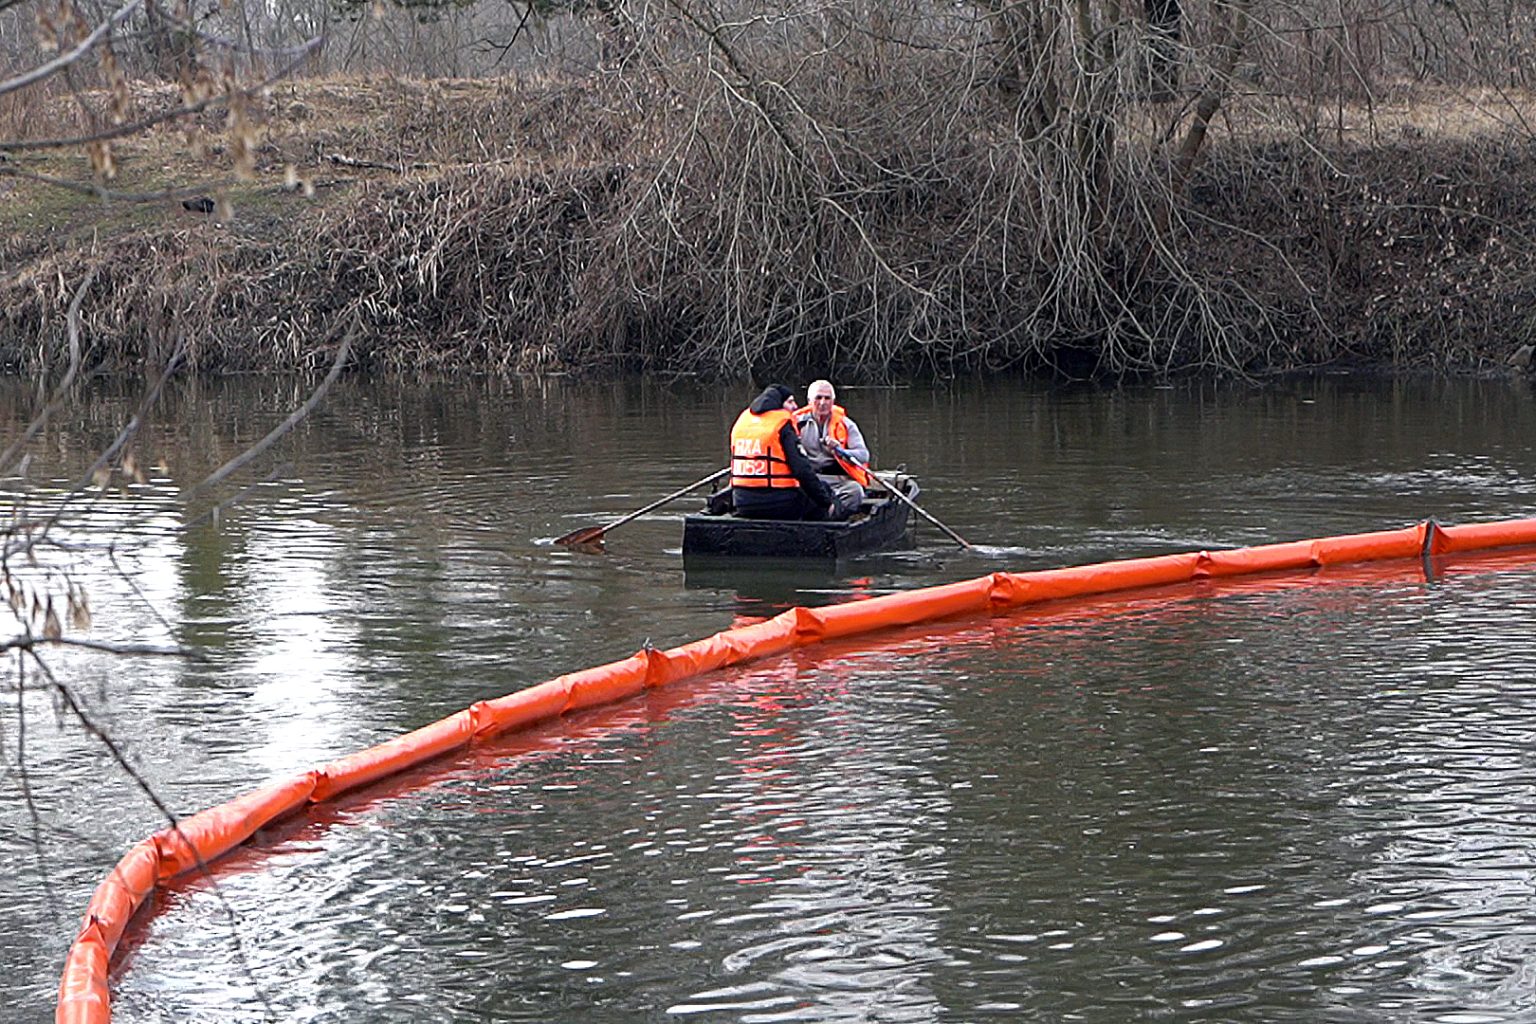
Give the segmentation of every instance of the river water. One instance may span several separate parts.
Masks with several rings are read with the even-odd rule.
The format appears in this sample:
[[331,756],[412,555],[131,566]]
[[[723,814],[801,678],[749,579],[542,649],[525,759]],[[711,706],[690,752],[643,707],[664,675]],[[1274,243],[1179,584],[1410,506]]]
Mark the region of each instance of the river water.
[[[745,665],[519,734],[286,824],[169,891],[129,931],[112,973],[116,1021],[1437,1021],[1460,1024],[1536,1019],[1536,786],[1535,554],[1179,588],[891,634]],[[1005,380],[843,392],[885,468],[904,463],[923,480],[925,505],[980,550],[920,527],[915,550],[823,567],[684,569],[678,548],[685,500],[612,532],[604,555],[569,551],[550,538],[630,511],[723,465],[724,433],[753,388],[648,384],[411,384],[343,379],[318,412],[227,484],[193,487],[304,401],[304,386],[253,379],[175,386],[148,416],[132,449],[143,483],[121,477],[67,502],[36,567],[11,560],[31,585],[90,593],[93,641],[194,647],[196,659],[48,650],[46,665],[135,769],[126,774],[29,662],[19,703],[16,660],[4,662],[0,1020],[47,1019],[63,957],[92,888],[128,846],[164,823],[142,786],[180,815],[557,674],[711,634],[747,617],[1005,571],[1440,522],[1536,514],[1536,400],[1524,382],[1372,382],[1326,377],[1277,385],[1057,391]],[[0,501],[46,515],[135,411],[138,387],[93,387],[32,442],[25,480],[0,480]],[[18,436],[34,392],[0,385],[0,441]]]

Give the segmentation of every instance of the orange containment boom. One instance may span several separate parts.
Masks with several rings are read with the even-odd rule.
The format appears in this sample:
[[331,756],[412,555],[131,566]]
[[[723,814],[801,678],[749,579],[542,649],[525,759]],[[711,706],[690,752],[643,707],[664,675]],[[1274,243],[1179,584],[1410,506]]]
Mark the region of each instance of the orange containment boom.
[[203,867],[276,820],[479,741],[573,711],[618,701],[655,687],[826,640],[960,616],[990,614],[1045,601],[1092,596],[1192,581],[1536,544],[1536,518],[1443,527],[1431,521],[1401,529],[1243,548],[1149,557],[1026,573],[993,573],[980,578],[813,609],[798,606],[760,623],[732,629],[663,652],[648,648],[624,660],[569,674],[493,700],[483,701],[415,731],[284,780],[274,782],[163,829],[132,847],[98,886],[64,965],[56,1010],[58,1024],[103,1024],[110,1020],[109,963],[127,923],[158,885],[193,868]]

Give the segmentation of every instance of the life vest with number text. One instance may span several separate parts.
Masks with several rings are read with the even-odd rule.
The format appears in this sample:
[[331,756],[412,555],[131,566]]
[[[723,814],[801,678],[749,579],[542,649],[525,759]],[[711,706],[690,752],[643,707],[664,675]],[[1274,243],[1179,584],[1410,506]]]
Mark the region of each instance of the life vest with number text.
[[[835,404],[823,436],[834,441],[840,446],[847,447],[849,443],[849,432],[844,408]],[[826,454],[830,455],[849,476],[863,486],[868,487],[871,481],[869,473],[861,466],[826,449]],[[805,423],[813,418],[813,412],[809,408],[796,411],[798,429],[803,429]]]
[[784,424],[793,419],[791,410],[779,409],[757,414],[748,409],[739,416],[731,430],[731,483],[732,487],[786,489],[800,486],[790,469],[779,435]]

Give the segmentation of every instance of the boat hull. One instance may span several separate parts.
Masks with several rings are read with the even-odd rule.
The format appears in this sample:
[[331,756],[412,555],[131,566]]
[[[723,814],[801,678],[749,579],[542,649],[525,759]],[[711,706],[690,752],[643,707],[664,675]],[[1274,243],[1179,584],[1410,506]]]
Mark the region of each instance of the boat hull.
[[[846,522],[818,522],[748,519],[731,514],[698,513],[684,516],[683,556],[759,557],[770,558],[832,559],[914,546],[909,505],[885,492],[874,492],[855,516]],[[907,497],[915,499],[919,489],[915,480],[904,476],[898,481]]]

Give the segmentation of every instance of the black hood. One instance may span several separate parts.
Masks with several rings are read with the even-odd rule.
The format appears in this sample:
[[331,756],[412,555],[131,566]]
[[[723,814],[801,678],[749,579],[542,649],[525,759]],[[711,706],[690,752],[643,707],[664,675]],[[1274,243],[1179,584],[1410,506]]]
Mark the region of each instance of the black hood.
[[752,413],[759,414],[782,408],[786,399],[792,395],[792,389],[782,384],[771,384],[753,400],[749,408]]

